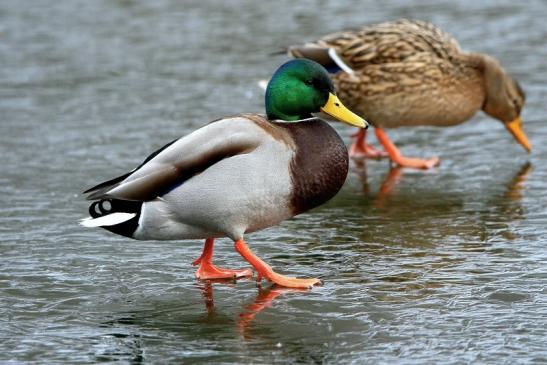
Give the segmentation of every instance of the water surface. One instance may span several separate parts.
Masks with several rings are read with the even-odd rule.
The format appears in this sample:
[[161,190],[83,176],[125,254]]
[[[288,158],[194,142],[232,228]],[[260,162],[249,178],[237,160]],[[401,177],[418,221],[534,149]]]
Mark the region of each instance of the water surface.
[[[521,4],[513,1],[386,1],[381,3],[349,1],[281,1],[266,3],[251,1],[119,1],[5,1],[0,4],[0,152],[3,160],[0,176],[0,350],[0,362],[77,363],[113,362],[254,363],[542,363],[547,362],[547,253],[547,196],[547,130],[544,103],[547,98],[546,4],[538,0]],[[480,114],[464,125],[447,129],[423,128],[389,132],[408,155],[440,155],[442,167],[428,172],[390,170],[386,160],[353,164],[345,188],[328,204],[278,226],[247,236],[250,246],[280,272],[322,278],[325,285],[306,292],[256,286],[253,281],[206,283],[195,281],[190,263],[201,253],[202,241],[138,242],[76,225],[88,208],[80,193],[84,189],[133,167],[155,148],[222,115],[263,111],[262,92],[254,85],[284,61],[284,56],[268,56],[282,47],[347,27],[402,17],[431,20],[458,37],[464,48],[496,55],[528,92],[523,117],[535,151],[527,156],[498,123]],[[245,265],[228,240],[218,240],[215,253],[219,264],[235,267]],[[347,142],[352,129],[337,125],[338,130]]]

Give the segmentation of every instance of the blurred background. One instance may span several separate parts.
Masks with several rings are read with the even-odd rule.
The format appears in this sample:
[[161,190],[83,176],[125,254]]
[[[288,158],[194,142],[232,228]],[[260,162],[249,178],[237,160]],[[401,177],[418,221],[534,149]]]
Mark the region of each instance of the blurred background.
[[[547,253],[547,162],[545,102],[547,95],[547,4],[543,1],[277,1],[273,2],[243,1],[5,1],[0,2],[0,202],[0,362],[91,362],[276,363],[538,363],[547,362]],[[325,285],[305,292],[256,287],[255,282],[205,283],[196,281],[190,263],[201,253],[202,241],[139,242],[78,226],[77,221],[86,216],[87,206],[80,191],[133,168],[156,148],[217,118],[242,112],[263,112],[263,94],[255,82],[270,75],[286,56],[270,54],[292,44],[313,40],[330,32],[403,17],[431,21],[457,38],[462,48],[496,56],[528,94],[522,117],[535,150],[528,156],[500,124],[480,113],[466,124],[446,129],[426,128],[392,130],[390,135],[408,155],[440,155],[441,167],[428,172],[390,169],[387,160],[353,164],[345,187],[328,205],[246,238],[252,249],[281,272],[301,276],[321,276]],[[233,267],[244,264],[227,239],[216,245],[217,263]],[[337,129],[349,145],[351,129],[337,124]]]

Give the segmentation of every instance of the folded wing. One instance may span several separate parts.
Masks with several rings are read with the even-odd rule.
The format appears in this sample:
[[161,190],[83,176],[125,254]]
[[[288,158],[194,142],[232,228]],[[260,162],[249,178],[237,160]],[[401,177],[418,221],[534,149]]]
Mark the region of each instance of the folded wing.
[[257,126],[249,120],[242,117],[228,119],[224,119],[210,124],[188,135],[165,146],[151,155],[137,168],[131,172],[98,185],[84,192],[89,200],[109,198],[138,201],[148,201],[167,193],[195,175],[200,173],[221,160],[237,155],[251,152],[261,143],[261,134],[257,132]]

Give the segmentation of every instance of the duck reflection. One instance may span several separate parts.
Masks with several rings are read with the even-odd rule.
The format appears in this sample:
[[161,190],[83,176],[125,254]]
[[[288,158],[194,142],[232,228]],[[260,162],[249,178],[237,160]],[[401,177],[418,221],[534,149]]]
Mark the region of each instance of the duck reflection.
[[[380,208],[385,206],[387,200],[393,195],[396,188],[404,179],[404,175],[405,169],[399,166],[391,166],[386,176],[380,185],[376,194],[374,194],[368,181],[367,167],[365,160],[354,160],[354,172],[359,178],[362,184],[362,188],[365,198],[373,200],[375,206]],[[519,167],[517,171],[506,185],[507,187],[505,193],[501,196],[496,196],[492,203],[497,206],[502,206],[506,203],[510,203],[521,202],[526,181],[530,176],[533,169],[531,163],[527,161]],[[411,172],[416,175],[416,169]]]
[[[403,176],[403,168],[399,166],[390,166],[388,173],[378,190],[376,197],[374,200],[376,206],[381,207],[385,204],[386,199],[391,195],[394,189],[399,183]],[[371,198],[372,194],[368,180],[366,161],[364,160],[354,160],[355,172],[359,177],[363,186],[363,192],[366,198]]]
[[209,280],[202,282],[198,285],[201,290],[201,292],[207,312],[209,316],[213,315],[215,310],[214,306],[213,293],[213,289],[212,282]]
[[513,201],[520,201],[523,196],[523,191],[525,187],[526,182],[530,176],[532,171],[532,165],[530,162],[526,162],[526,163],[522,165],[520,169],[514,177],[507,186],[507,190],[504,196]]
[[257,314],[267,308],[272,306],[275,299],[279,296],[285,294],[297,292],[303,292],[310,291],[307,289],[287,288],[274,285],[264,289],[260,285],[258,288],[258,293],[254,300],[251,304],[245,306],[243,312],[239,315],[239,319],[237,325],[239,332],[244,338],[249,339],[249,331],[251,323]]
[[[455,172],[439,170],[433,174],[411,171],[395,167],[386,174],[376,171],[376,164],[354,163],[353,170],[361,182],[355,188],[362,189],[364,197],[359,200],[352,198],[356,193],[350,189],[339,203],[351,208],[352,214],[348,216],[346,228],[351,231],[356,240],[351,246],[351,252],[360,254],[353,258],[355,276],[362,277],[370,291],[366,293],[381,301],[403,302],[432,295],[448,283],[458,280],[473,280],[474,276],[467,276],[470,270],[466,265],[470,253],[485,253],[485,258],[499,254],[501,250],[507,249],[507,243],[521,243],[522,237],[518,227],[521,220],[526,219],[526,190],[534,169],[530,161],[520,164],[507,166],[503,169],[483,169],[486,173],[480,176],[469,174],[461,176]],[[471,176],[473,183],[466,186]],[[437,275],[429,275],[433,271]]]
[[515,228],[514,222],[520,221],[526,218],[526,210],[522,202],[527,182],[531,175],[533,170],[531,162],[527,162],[521,166],[518,171],[506,185],[503,193],[492,196],[488,202],[492,209],[490,212],[484,212],[481,216],[481,220],[486,231],[483,238],[487,242],[495,241],[498,237],[506,241],[513,241],[521,236]]
[[[263,310],[272,306],[275,299],[281,295],[293,292],[303,292],[310,291],[307,289],[287,288],[275,285],[275,284],[264,288],[259,284],[257,285],[258,293],[254,300],[250,303],[243,306],[243,312],[239,314],[238,318],[236,321],[236,327],[239,333],[245,338],[249,338],[249,328],[256,315],[263,311]],[[228,285],[234,285],[234,282],[226,279],[218,279],[214,280],[208,280],[202,281],[197,284],[201,291],[205,306],[209,317],[214,316],[215,312],[213,284]]]

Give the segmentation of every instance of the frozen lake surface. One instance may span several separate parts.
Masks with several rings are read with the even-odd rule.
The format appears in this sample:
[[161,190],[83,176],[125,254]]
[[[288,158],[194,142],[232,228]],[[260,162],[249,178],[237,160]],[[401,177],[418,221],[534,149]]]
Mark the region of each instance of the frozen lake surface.
[[[2,158],[0,181],[0,361],[48,363],[144,362],[159,363],[376,363],[547,363],[547,124],[544,105],[547,98],[547,5],[541,1],[362,1],[232,1],[20,1],[0,2],[0,154]],[[390,170],[386,161],[369,161],[365,165],[353,164],[344,189],[328,204],[280,225],[246,237],[251,248],[281,272],[301,276],[320,275],[325,285],[305,292],[256,287],[255,282],[207,283],[195,281],[191,261],[200,255],[203,241],[141,242],[78,226],[77,221],[86,215],[87,205],[79,192],[134,167],[154,149],[219,117],[241,112],[263,112],[263,96],[255,81],[270,75],[286,58],[269,55],[287,45],[316,38],[332,31],[402,17],[430,20],[457,37],[463,48],[495,55],[520,82],[528,95],[522,118],[535,150],[528,156],[499,123],[480,113],[465,125],[444,129],[426,128],[394,130],[389,133],[408,155],[439,155],[442,159],[441,168],[426,172]],[[245,265],[228,239],[216,244],[217,263],[235,267]],[[348,144],[352,129],[339,125],[335,126]]]

